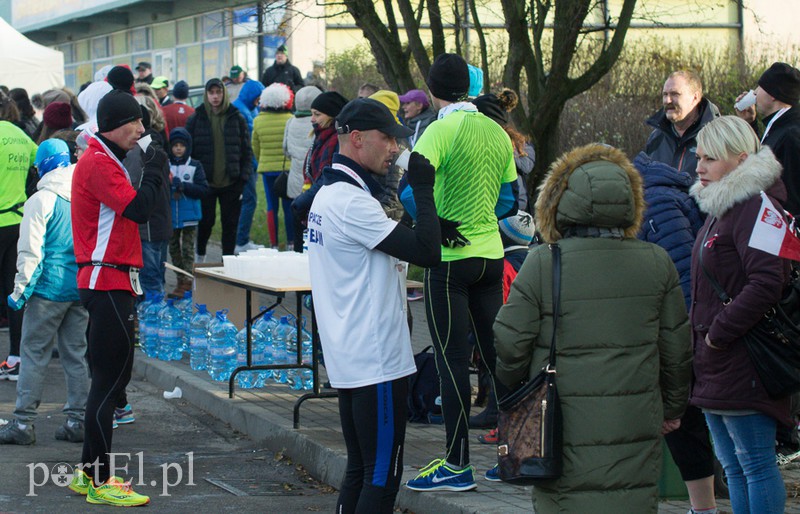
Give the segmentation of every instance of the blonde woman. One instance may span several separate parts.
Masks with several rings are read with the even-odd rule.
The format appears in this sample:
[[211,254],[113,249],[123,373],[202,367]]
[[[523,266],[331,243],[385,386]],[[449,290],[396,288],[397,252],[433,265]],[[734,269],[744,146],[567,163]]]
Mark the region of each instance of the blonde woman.
[[[757,136],[746,122],[734,116],[724,116],[708,123],[699,133],[697,139],[698,181],[689,191],[707,217],[695,243],[692,254],[692,308],[690,313],[693,336],[695,377],[690,402],[703,409],[712,437],[717,457],[725,469],[733,510],[737,513],[783,513],[787,495],[776,463],[774,446],[777,424],[790,423],[788,398],[776,399],[769,397],[747,353],[743,337],[780,298],[789,277],[789,261],[749,246],[748,242],[761,209],[763,191],[780,213],[788,193],[781,179],[781,167],[768,147],[760,146]],[[733,300],[728,303],[721,301],[711,280],[717,282]]]

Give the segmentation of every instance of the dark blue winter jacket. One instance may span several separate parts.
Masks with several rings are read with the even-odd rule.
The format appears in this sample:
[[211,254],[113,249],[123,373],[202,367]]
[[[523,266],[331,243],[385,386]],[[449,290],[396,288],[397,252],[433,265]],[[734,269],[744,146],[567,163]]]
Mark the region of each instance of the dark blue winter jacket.
[[680,172],[668,165],[651,159],[645,152],[641,152],[634,160],[634,165],[644,178],[645,198],[647,209],[638,239],[659,245],[666,250],[675,265],[678,272],[688,311],[691,301],[690,285],[691,279],[691,261],[692,249],[698,232],[703,225],[704,219],[695,202],[687,193],[694,180],[688,173]]
[[[182,228],[197,225],[202,216],[201,207],[201,199],[210,191],[202,164],[197,160],[191,159],[192,139],[187,130],[183,128],[176,128],[170,131],[170,170],[173,176],[171,187],[171,207],[173,228]],[[172,146],[177,142],[182,142],[187,148],[186,153],[179,159],[172,154]]]

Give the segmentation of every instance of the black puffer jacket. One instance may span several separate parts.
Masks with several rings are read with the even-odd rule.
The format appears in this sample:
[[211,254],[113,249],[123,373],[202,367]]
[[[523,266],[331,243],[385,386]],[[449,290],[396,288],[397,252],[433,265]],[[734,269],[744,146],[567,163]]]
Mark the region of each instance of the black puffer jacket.
[[[248,128],[245,120],[236,107],[231,105],[226,111],[224,131],[226,162],[226,174],[232,182],[246,182],[253,171],[252,166],[252,150]],[[211,123],[205,105],[200,105],[188,119],[185,127],[192,137],[193,143],[192,158],[199,160],[203,164],[210,187],[220,187],[211,181],[214,174],[214,146]]]
[[[788,192],[788,198],[784,206],[787,210],[796,216],[800,214],[800,107],[794,106],[775,121],[764,139],[763,144],[771,148],[776,158],[783,168],[782,179]],[[775,115],[764,118],[765,126]]]
[[680,172],[688,173],[693,180],[697,178],[696,169],[697,165],[696,152],[696,136],[705,125],[720,115],[718,107],[703,97],[699,105],[700,115],[693,125],[686,130],[680,138],[675,132],[671,122],[667,119],[663,108],[648,119],[645,123],[654,128],[646,143],[645,151],[653,160],[668,164]]
[[164,241],[170,239],[173,231],[170,204],[170,174],[169,161],[167,155],[163,149],[163,141],[158,133],[148,129],[144,134],[152,136],[152,141],[145,152],[137,145],[127,153],[123,163],[130,176],[132,184],[137,191],[140,187],[145,168],[149,168],[161,170],[162,180],[161,193],[150,218],[147,223],[139,224],[140,237],[142,241]]

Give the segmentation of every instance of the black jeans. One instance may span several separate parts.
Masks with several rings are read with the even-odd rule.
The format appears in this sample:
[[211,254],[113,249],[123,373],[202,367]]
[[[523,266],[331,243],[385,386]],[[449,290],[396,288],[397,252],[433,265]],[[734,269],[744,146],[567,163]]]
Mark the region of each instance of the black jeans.
[[[16,272],[17,244],[19,238],[20,224],[0,227],[0,292],[3,305],[7,305],[6,298],[14,291],[14,280]],[[10,349],[9,356],[20,356],[20,345],[22,328],[23,310],[15,311],[6,307],[5,309],[9,324]]]
[[[502,303],[502,285],[503,259],[470,258],[457,261],[443,262],[438,266],[425,271],[425,302],[427,318],[435,352],[436,364],[441,386],[442,411],[446,429],[446,459],[450,464],[465,466],[470,463],[468,435],[468,424],[471,400],[471,388],[469,376],[469,363],[473,348],[468,339],[470,329],[474,333],[476,346],[484,363],[494,378],[496,356],[493,337],[493,323]],[[499,398],[507,391],[501,383],[493,380]]]
[[85,416],[85,435],[81,460],[85,471],[94,478],[95,484],[101,484],[111,476],[108,454],[112,451],[113,420],[114,408],[130,380],[134,354],[134,297],[129,291],[98,291],[83,289],[78,291],[82,303],[89,313],[88,346],[88,359],[92,380],[87,400]]
[[205,256],[207,244],[216,220],[216,205],[218,200],[220,207],[222,250],[223,255],[232,255],[235,248],[239,217],[242,203],[241,198],[244,183],[238,182],[223,188],[217,188],[211,187],[208,194],[201,200],[202,216],[198,226],[197,237],[197,253]]
[[337,514],[389,514],[393,512],[403,470],[403,448],[407,415],[408,378],[404,377],[393,381],[352,389],[339,389],[339,400],[340,417],[347,450],[347,466],[336,508]]

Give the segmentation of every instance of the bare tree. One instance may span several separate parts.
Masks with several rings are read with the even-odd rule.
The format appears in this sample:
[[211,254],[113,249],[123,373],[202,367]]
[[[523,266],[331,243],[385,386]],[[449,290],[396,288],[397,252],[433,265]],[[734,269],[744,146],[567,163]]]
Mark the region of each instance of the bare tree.
[[[613,67],[619,57],[632,18],[636,0],[624,0],[617,17],[607,16],[608,0],[501,0],[508,40],[508,52],[502,78],[504,85],[522,93],[527,105],[520,105],[512,115],[520,130],[532,136],[537,150],[537,173],[532,174],[535,186],[551,162],[557,157],[559,120],[567,101],[592,87]],[[427,76],[430,66],[430,59],[418,33],[426,17],[431,31],[433,56],[445,52],[445,29],[438,0],[419,0],[416,7],[408,0],[396,0],[408,40],[407,45],[402,45],[392,0],[382,0],[387,19],[383,20],[376,11],[372,0],[341,0],[369,43],[384,79],[394,90],[403,91],[414,87],[408,61],[413,58],[423,76]],[[474,0],[467,0],[465,10],[458,9],[453,13],[458,19],[453,28],[457,52],[463,45],[463,30],[466,23],[477,31],[485,84],[489,84],[489,59],[483,28],[478,16]],[[603,12],[603,22],[598,25],[585,22],[592,12]],[[579,54],[583,57],[580,68],[575,61]],[[593,60],[584,63],[586,55],[593,56]],[[542,38],[552,36],[552,40]]]
[[[508,55],[503,77],[505,85],[517,91],[522,87],[521,72],[525,72],[527,107],[519,106],[513,116],[519,128],[533,136],[537,154],[536,172],[532,178],[533,186],[537,185],[545,169],[557,158],[559,119],[567,101],[592,87],[611,69],[619,57],[633,14],[636,0],[624,0],[615,24],[610,16],[604,19],[602,27],[585,28],[587,15],[598,6],[591,0],[533,0],[528,3],[523,0],[501,0],[506,20],[506,28],[509,38]],[[612,30],[614,36],[604,38],[593,62],[589,63],[577,76],[571,76],[576,55],[580,50],[587,51],[590,44],[585,37],[587,31]],[[548,17],[553,9],[551,55],[545,55],[543,38]]]

